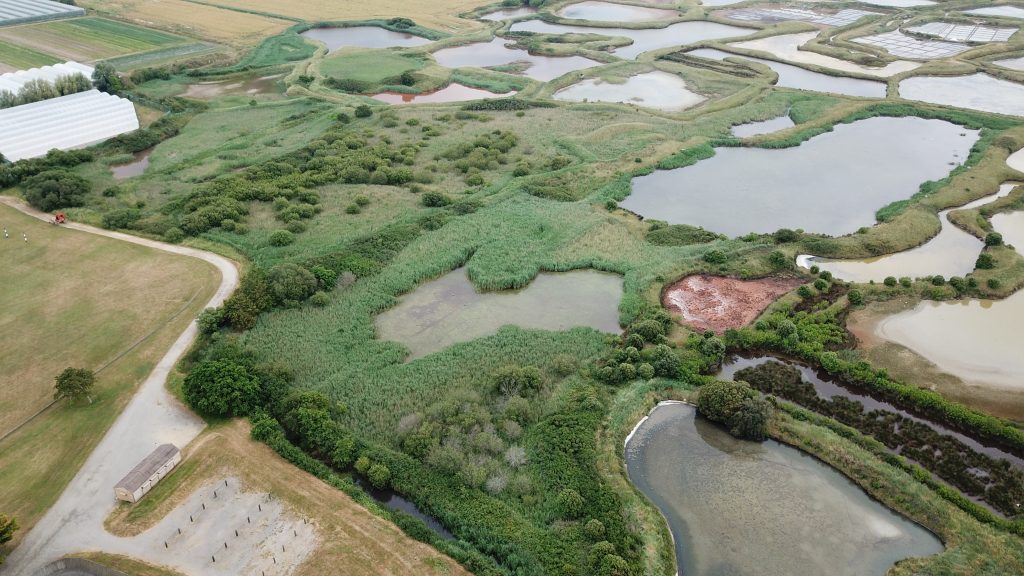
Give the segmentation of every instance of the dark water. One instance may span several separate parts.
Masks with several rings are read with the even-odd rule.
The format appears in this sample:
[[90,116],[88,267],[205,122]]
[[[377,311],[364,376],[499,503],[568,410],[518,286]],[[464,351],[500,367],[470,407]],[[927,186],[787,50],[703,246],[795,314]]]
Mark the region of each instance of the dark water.
[[673,224],[687,224],[737,237],[750,232],[769,233],[784,227],[841,236],[876,223],[875,212],[893,201],[910,198],[924,181],[941,179],[966,158],[979,133],[942,120],[878,117],[840,125],[797,146],[783,149],[751,148],[717,148],[715,156],[684,168],[658,171],[632,180],[632,193],[620,205],[644,217],[660,219]]
[[149,157],[152,152],[152,148],[135,153],[133,156],[135,158],[130,162],[123,164],[109,166],[115,180],[121,180],[132,177],[142,175],[145,171],[149,164]]
[[378,490],[360,478],[354,477],[354,482],[375,500],[390,510],[401,512],[421,520],[429,528],[443,538],[452,541],[456,540],[455,536],[446,529],[442,524],[432,517],[422,512],[410,501],[404,498],[392,490]]
[[878,503],[842,474],[796,449],[771,441],[759,443],[735,439],[719,426],[696,416],[696,408],[681,404],[666,404],[655,409],[626,443],[625,458],[630,479],[661,511],[672,530],[680,573],[686,576],[853,576],[882,575],[898,560],[940,553],[943,544],[929,532]]

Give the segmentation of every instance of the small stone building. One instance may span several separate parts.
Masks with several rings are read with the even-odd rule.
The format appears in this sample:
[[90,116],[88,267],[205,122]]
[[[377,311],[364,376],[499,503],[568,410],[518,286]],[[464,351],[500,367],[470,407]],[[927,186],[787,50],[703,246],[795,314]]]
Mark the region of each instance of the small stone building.
[[181,455],[179,449],[172,444],[163,444],[158,447],[148,456],[137,465],[120,481],[114,486],[114,494],[117,499],[133,503],[138,501],[147,493],[181,461]]

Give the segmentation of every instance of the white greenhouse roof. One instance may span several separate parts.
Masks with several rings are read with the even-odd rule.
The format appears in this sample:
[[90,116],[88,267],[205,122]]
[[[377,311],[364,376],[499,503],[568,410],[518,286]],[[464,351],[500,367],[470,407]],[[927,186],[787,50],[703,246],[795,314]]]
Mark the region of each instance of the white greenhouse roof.
[[0,152],[10,161],[41,156],[55,148],[64,150],[84,147],[139,128],[134,105],[129,100],[101,92],[96,89],[0,110],[0,126],[5,127],[0,132]]
[[48,0],[0,0],[0,26],[72,17],[85,15],[85,10],[82,8]]
[[31,80],[42,79],[51,82],[60,76],[65,76],[80,73],[91,80],[93,67],[71,61],[63,63],[0,74],[0,91],[6,90],[16,93],[26,83]]

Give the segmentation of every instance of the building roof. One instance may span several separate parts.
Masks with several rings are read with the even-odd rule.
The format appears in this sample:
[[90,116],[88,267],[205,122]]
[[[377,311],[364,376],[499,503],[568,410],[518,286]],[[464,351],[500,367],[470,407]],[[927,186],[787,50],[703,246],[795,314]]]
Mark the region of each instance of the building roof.
[[48,0],[0,0],[0,26],[18,24],[37,21],[41,21],[85,15],[85,9],[78,7]]
[[120,481],[115,485],[115,489],[122,488],[130,492],[134,492],[139,488],[148,480],[165,464],[179,452],[178,448],[172,444],[164,444],[159,446],[148,456],[137,465]]
[[90,79],[93,73],[93,67],[72,61],[61,63],[0,74],[0,90],[6,90],[16,93],[30,80],[41,79],[52,82],[60,76],[66,76],[76,74],[81,74]]
[[12,162],[26,158],[42,156],[54,148],[64,150],[88,146],[120,134],[136,130],[140,127],[132,101],[92,89],[83,92],[17,106],[0,110],[0,153]]

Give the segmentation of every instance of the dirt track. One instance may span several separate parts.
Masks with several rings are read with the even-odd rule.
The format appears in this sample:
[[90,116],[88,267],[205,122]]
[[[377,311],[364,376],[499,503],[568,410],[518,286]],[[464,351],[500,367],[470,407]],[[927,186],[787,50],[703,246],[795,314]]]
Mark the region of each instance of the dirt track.
[[686,325],[697,331],[711,330],[719,334],[730,328],[738,328],[751,322],[774,300],[801,284],[800,279],[769,278],[749,281],[708,275],[692,275],[683,278],[666,289],[661,300],[666,309],[681,316]]

